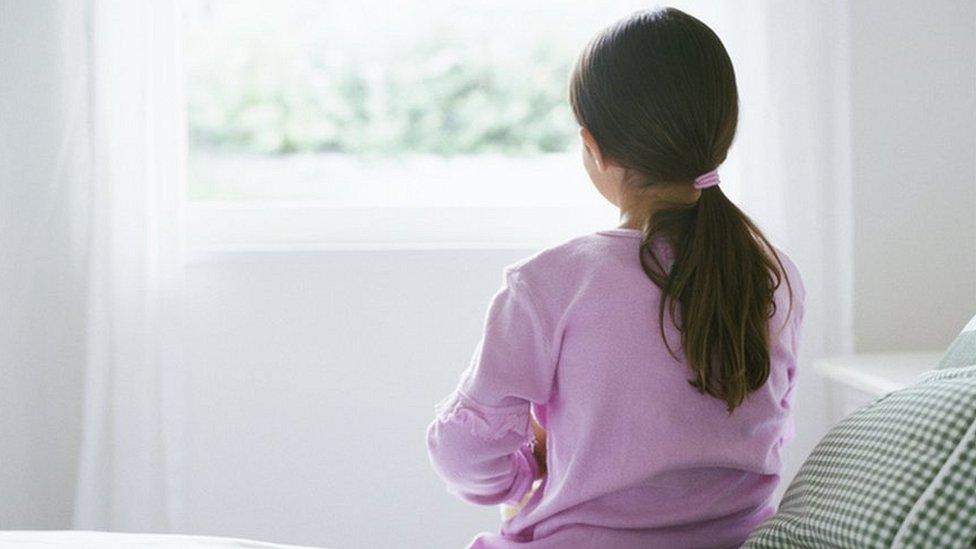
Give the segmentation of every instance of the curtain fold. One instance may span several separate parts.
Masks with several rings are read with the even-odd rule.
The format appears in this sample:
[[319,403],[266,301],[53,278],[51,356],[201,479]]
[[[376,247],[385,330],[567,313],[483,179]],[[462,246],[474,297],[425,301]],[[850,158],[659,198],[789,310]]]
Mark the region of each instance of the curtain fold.
[[182,306],[182,241],[181,204],[184,178],[185,136],[176,5],[170,0],[88,0],[84,17],[76,18],[76,24],[85,25],[85,40],[77,58],[85,64],[88,91],[90,169],[75,180],[88,189],[87,244],[88,270],[83,413],[74,518],[75,528],[162,532],[178,527],[182,425],[182,339],[180,333]]

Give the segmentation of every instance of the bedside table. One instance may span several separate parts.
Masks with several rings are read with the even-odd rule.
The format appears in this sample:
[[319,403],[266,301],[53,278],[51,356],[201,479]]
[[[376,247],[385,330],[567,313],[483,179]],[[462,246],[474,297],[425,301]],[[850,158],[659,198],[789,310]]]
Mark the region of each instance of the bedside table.
[[824,378],[828,420],[834,425],[856,409],[887,393],[908,386],[923,373],[936,367],[945,351],[925,351],[921,352],[904,352],[857,354],[827,358],[814,362],[814,369]]

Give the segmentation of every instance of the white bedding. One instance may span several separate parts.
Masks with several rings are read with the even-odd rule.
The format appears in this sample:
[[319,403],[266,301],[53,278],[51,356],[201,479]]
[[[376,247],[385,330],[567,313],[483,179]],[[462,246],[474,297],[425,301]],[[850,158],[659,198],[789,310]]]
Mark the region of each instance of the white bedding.
[[298,546],[277,544],[238,539],[204,536],[190,536],[176,535],[116,533],[85,531],[0,531],[0,548],[7,549],[19,548],[30,549],[98,549],[102,548],[109,549],[163,548],[170,549],[182,548],[191,549],[303,549]]

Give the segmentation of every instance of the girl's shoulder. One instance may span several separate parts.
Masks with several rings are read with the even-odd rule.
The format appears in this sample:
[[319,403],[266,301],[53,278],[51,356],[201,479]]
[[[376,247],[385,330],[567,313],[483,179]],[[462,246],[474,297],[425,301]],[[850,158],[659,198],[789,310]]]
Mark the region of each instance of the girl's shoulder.
[[524,280],[560,278],[564,280],[570,278],[575,274],[582,274],[607,263],[608,258],[624,255],[628,257],[639,247],[640,232],[627,229],[609,229],[578,236],[548,247],[505,267],[505,272],[514,274]]
[[506,267],[504,273],[506,283],[520,287],[542,305],[548,306],[556,314],[567,308],[589,289],[606,284],[610,281],[616,279],[621,272],[640,268],[638,258],[640,239],[598,231],[573,238],[543,249]]
[[541,324],[554,329],[572,308],[574,303],[580,302],[581,297],[593,293],[590,289],[606,282],[612,264],[622,264],[627,260],[636,261],[636,254],[639,248],[639,239],[634,239],[628,248],[625,239],[613,238],[598,232],[579,236],[545,248],[504,268],[504,284],[528,303],[538,316]]

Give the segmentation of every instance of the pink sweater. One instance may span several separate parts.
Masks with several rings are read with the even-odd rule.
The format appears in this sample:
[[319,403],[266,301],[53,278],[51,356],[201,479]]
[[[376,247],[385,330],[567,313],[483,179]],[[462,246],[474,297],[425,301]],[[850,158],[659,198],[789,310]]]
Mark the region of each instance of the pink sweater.
[[[437,406],[437,415],[427,431],[429,457],[451,492],[468,501],[485,505],[519,502],[539,473],[532,454],[531,412],[547,430],[547,475],[524,509],[501,525],[500,532],[479,534],[469,546],[480,548],[619,548],[732,547],[741,544],[755,526],[774,512],[771,496],[780,479],[782,445],[793,436],[791,405],[804,292],[795,264],[779,251],[794,292],[793,312],[785,282],[776,293],[777,312],[771,320],[771,372],[767,382],[729,416],[724,401],[699,393],[689,385],[690,369],[669,354],[660,336],[658,310],[661,292],[644,274],[638,262],[640,232],[628,229],[611,229],[584,236],[544,251],[505,269],[504,283],[491,302],[482,340],[455,391]],[[669,321],[664,331],[680,357],[680,334]]]

